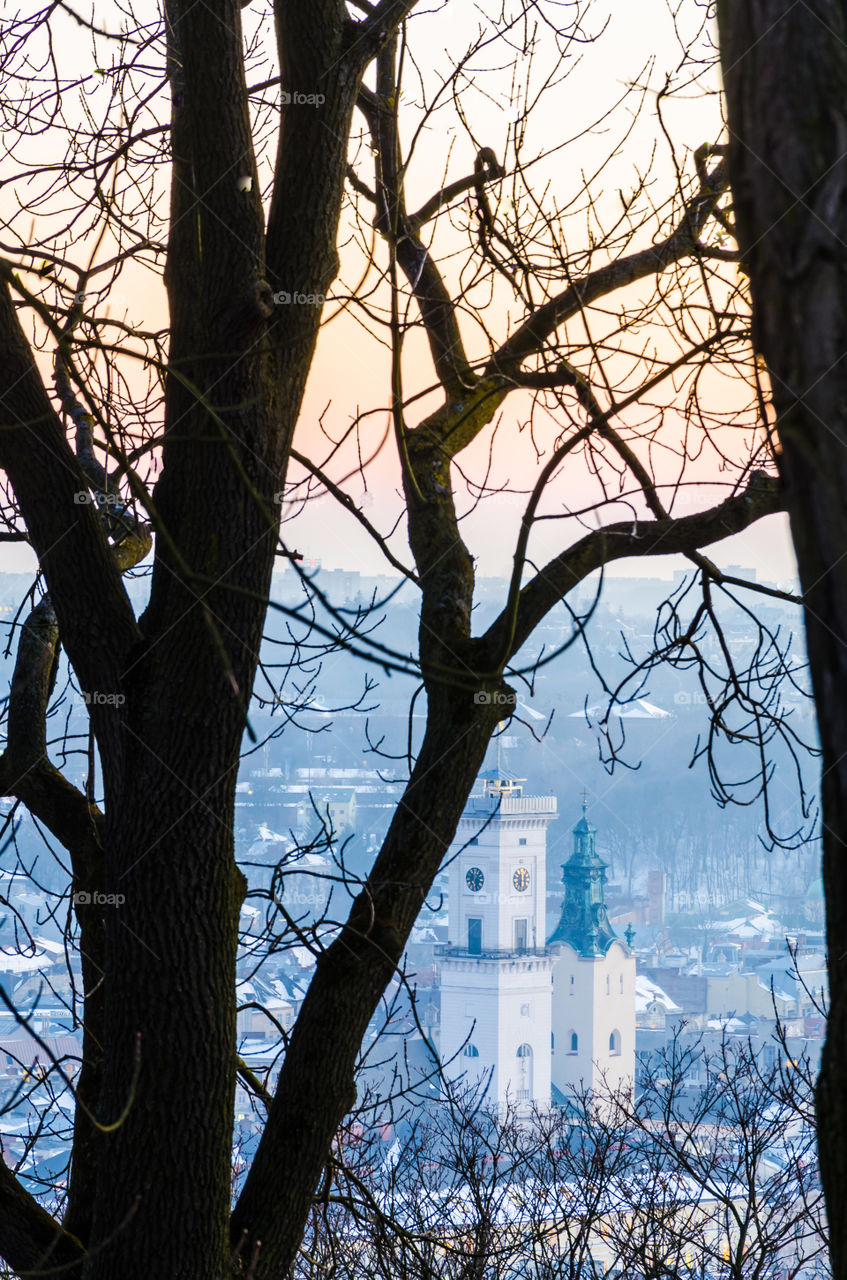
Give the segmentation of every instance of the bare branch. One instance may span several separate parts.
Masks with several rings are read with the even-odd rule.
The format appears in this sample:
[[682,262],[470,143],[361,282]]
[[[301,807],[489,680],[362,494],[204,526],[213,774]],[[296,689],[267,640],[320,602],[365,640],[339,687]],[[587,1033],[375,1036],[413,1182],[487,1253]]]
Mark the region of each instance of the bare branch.
[[20,1184],[5,1162],[0,1161],[0,1254],[15,1271],[21,1274],[36,1274],[54,1271],[73,1280],[79,1275],[79,1267],[84,1257],[84,1250],[76,1237],[62,1228]]
[[611,262],[571,285],[538,308],[498,350],[489,363],[488,372],[509,371],[540,350],[548,337],[566,320],[597,299],[646,277],[656,275],[675,262],[698,251],[698,236],[729,185],[725,161],[720,161],[705,177],[699,191],[688,203],[677,227],[662,241],[648,248]]
[[[514,632],[507,651],[510,657],[518,651],[541,620],[577,583],[602,566],[622,558],[690,553],[740,532],[762,517],[784,510],[784,501],[778,479],[758,470],[753,473],[746,489],[709,510],[684,517],[620,522],[591,532],[545,565],[520,592]],[[485,634],[482,641],[490,653],[501,653],[507,619],[502,613]]]
[[[86,487],[76,459],[68,447],[60,423],[50,403],[15,312],[7,284],[0,288],[0,364],[4,373],[0,385],[0,466],[9,476],[27,526],[29,536],[44,571],[62,631],[62,639],[84,688],[119,687],[119,671],[126,654],[139,638],[135,620],[99,520],[92,507],[78,501]],[[98,707],[93,714],[100,733],[105,732],[106,710]]]

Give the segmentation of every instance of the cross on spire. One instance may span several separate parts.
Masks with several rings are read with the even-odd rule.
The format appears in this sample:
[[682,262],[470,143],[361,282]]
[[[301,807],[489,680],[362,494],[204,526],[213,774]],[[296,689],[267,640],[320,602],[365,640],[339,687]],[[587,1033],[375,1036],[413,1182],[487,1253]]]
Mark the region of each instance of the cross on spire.
[[586,788],[583,788],[582,792],[581,792],[583,808],[584,813],[587,810],[587,806],[590,793],[588,792]]

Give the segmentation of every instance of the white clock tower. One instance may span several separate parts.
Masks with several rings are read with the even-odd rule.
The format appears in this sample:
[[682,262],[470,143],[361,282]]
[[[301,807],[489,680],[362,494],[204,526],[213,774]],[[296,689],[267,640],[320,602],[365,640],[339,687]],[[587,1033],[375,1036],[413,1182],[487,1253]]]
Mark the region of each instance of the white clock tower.
[[486,1087],[485,1102],[503,1107],[509,1102],[520,1109],[549,1108],[551,1093],[551,1014],[553,958],[545,947],[546,878],[546,828],[556,816],[556,797],[523,795],[522,780],[507,778],[493,771],[483,775],[483,794],[471,796],[446,859],[449,865],[449,939],[439,956],[441,996],[441,1061],[447,1079]]

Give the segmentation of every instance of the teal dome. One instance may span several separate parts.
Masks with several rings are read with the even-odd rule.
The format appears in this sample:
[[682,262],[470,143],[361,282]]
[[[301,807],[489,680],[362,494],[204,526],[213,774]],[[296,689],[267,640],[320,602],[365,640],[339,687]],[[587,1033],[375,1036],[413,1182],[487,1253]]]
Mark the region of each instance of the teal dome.
[[583,816],[573,829],[574,849],[572,856],[562,867],[565,898],[559,923],[547,943],[567,942],[581,956],[603,956],[617,936],[608,918],[604,897],[607,864],[597,855],[595,845],[596,828],[587,818],[587,803],[583,802]]

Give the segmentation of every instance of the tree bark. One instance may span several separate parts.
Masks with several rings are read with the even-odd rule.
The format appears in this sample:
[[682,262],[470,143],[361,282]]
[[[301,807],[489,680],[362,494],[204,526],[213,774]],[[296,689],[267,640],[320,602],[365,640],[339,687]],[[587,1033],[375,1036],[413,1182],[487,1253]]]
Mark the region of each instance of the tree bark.
[[[107,846],[112,856],[106,892],[122,896],[107,918],[106,1051],[98,1119],[112,1130],[102,1134],[93,1254],[85,1274],[98,1277],[165,1275],[198,1277],[223,1274],[228,1254],[227,1230],[235,1073],[235,960],[243,881],[234,864],[230,822],[237,765],[231,754],[234,732],[221,735],[220,709],[207,699],[205,724],[198,714],[183,718],[183,732],[166,743],[150,732],[128,752],[129,785],[124,788],[120,809],[107,821]],[[196,768],[196,742],[204,742],[209,768]],[[162,686],[157,721],[174,705]],[[180,928],[179,917],[190,919],[190,927]]]
[[776,414],[777,454],[804,596],[806,635],[822,752],[822,838],[831,1011],[817,1092],[819,1152],[828,1211],[833,1274],[847,1276],[847,1217],[840,1211],[847,1179],[847,735],[847,299],[847,10],[839,0],[759,0],[743,4],[725,0],[719,6],[720,34],[730,133],[729,163],[740,252],[750,277],[756,347],[766,360]]
[[[201,5],[175,0],[168,7],[173,110],[172,217],[166,276],[172,319],[162,476],[154,494],[159,533],[150,602],[140,622],[143,639],[121,671],[125,728],[120,789],[106,794],[106,891],[122,898],[107,918],[105,1044],[100,1119],[105,1125],[92,1250],[85,1275],[100,1280],[159,1274],[191,1280],[223,1275],[229,1266],[232,1125],[236,1074],[235,963],[243,879],[235,864],[232,831],[239,754],[261,640],[278,536],[280,490],[320,323],[321,302],[276,303],[274,294],[321,298],[337,270],[336,240],[351,116],[369,45],[364,41],[353,59],[347,48],[351,27],[340,0],[277,7],[283,93],[322,93],[322,109],[282,105],[279,158],[266,236],[253,152],[237,0]],[[293,1188],[302,1200],[312,1195],[312,1183]],[[275,1255],[265,1247],[263,1255],[277,1275]]]

